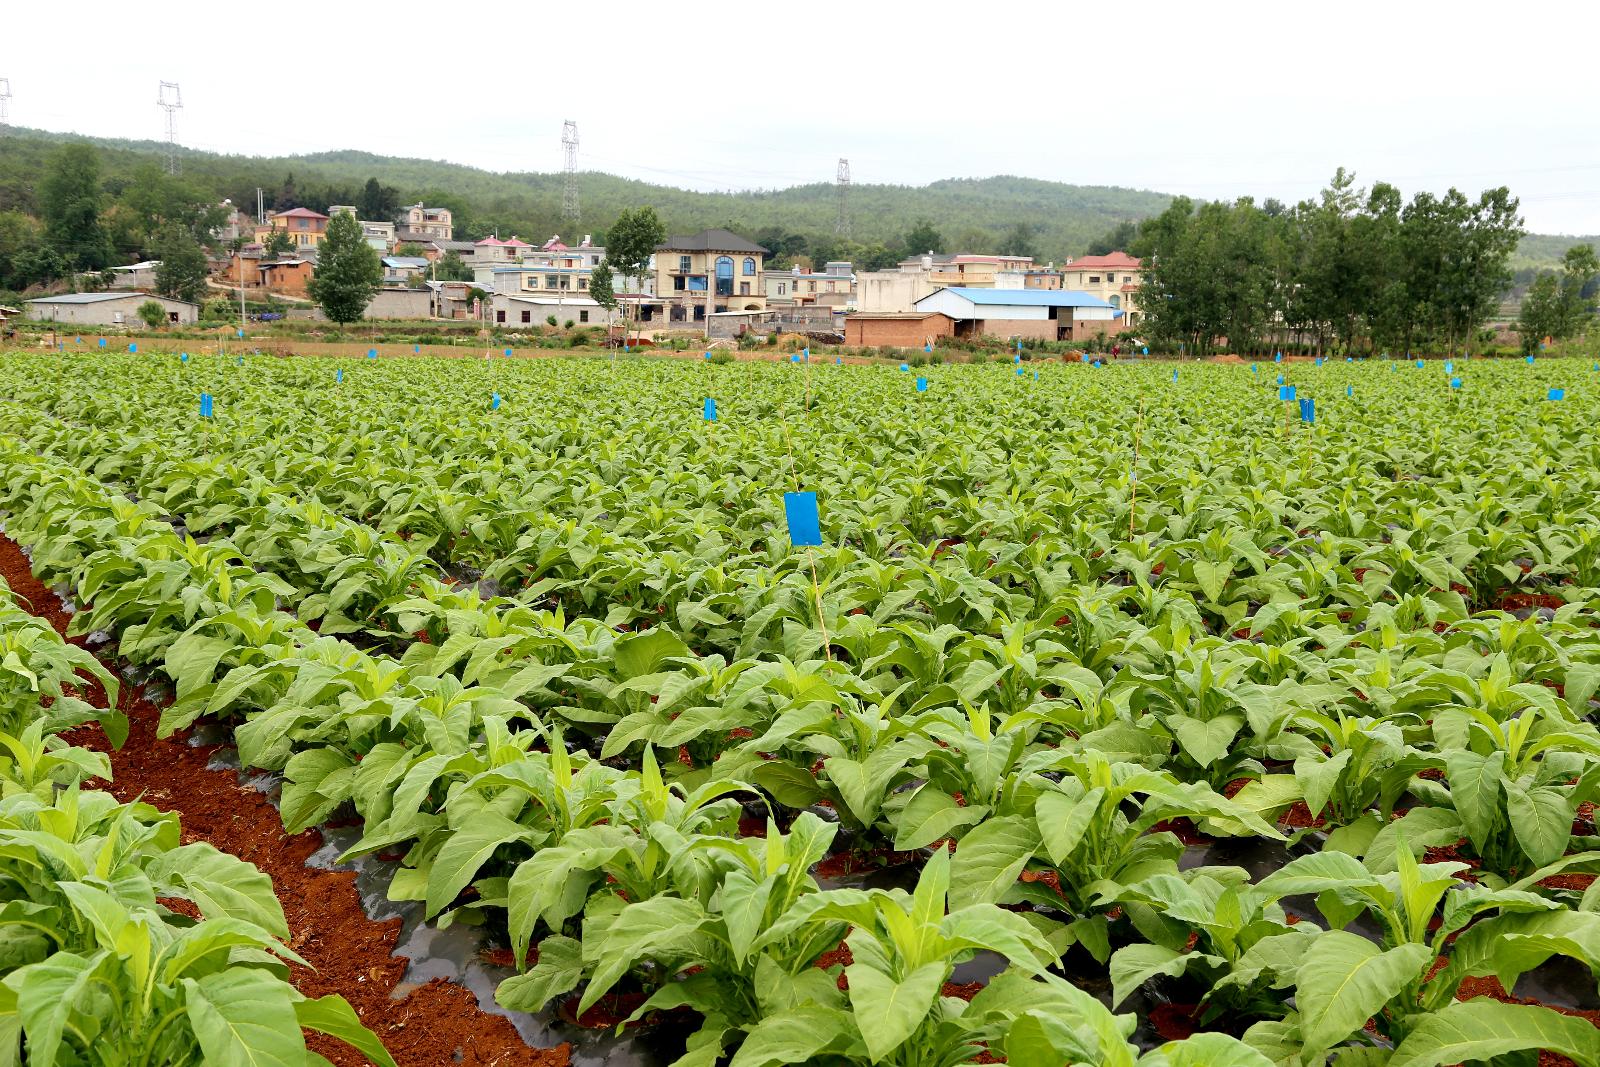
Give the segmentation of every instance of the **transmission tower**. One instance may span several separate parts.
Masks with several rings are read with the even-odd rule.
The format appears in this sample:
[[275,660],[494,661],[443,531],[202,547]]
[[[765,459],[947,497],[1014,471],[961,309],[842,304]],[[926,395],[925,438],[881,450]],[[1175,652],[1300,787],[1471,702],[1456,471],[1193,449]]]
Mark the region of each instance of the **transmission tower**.
[[562,215],[574,228],[580,224],[579,194],[577,184],[577,157],[579,140],[576,121],[566,120],[563,126],[562,141],[564,153],[564,169],[565,173]]
[[851,182],[849,159],[839,158],[836,177],[837,203],[836,235],[847,238],[851,236],[851,226],[848,208],[848,194]]
[[8,78],[0,77],[0,134],[6,133],[8,126],[10,101],[13,96]]
[[166,114],[167,172],[174,175],[179,173],[180,166],[177,152],[178,146],[177,138],[176,111],[182,108],[181,94],[179,84],[162,81],[159,86],[158,105]]

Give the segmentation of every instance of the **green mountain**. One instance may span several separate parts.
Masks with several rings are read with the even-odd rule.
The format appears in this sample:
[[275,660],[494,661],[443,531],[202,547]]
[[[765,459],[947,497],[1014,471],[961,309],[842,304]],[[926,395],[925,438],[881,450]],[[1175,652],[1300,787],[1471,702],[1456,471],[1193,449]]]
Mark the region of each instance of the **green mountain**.
[[[332,203],[360,203],[362,188],[371,177],[391,190],[396,205],[421,201],[453,209],[460,238],[473,239],[495,232],[536,240],[557,232],[570,239],[580,235],[562,222],[563,175],[559,173],[497,173],[447,162],[341,151],[286,157],[225,155],[180,148],[183,178],[201,191],[253,211],[259,186],[269,208],[298,204],[321,209]],[[996,252],[1020,223],[1032,227],[1032,249],[1039,258],[1057,261],[1084,253],[1088,244],[1125,220],[1137,220],[1159,212],[1171,201],[1168,194],[1110,186],[1083,186],[1012,176],[939,180],[924,186],[856,184],[848,192],[853,241],[897,250],[918,220],[929,219],[951,249]],[[593,172],[577,175],[582,213],[578,230],[600,236],[623,207],[652,204],[674,234],[720,225],[758,240],[771,240],[780,232],[810,236],[815,251],[835,232],[838,191],[826,181],[779,190],[706,193]],[[106,188],[117,196],[139,168],[165,156],[165,144],[15,128],[0,144],[0,209],[38,214],[37,187],[51,154],[63,141],[86,140],[100,148]],[[1515,269],[1553,266],[1567,247],[1582,240],[1600,244],[1600,237],[1528,236],[1512,262]]]

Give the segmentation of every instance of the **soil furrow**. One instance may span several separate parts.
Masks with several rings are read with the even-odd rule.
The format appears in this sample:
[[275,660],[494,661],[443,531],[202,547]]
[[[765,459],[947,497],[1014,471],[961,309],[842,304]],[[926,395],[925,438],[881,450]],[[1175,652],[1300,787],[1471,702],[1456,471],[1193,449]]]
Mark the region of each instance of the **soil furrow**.
[[[305,861],[323,845],[320,832],[286,835],[277,811],[264,794],[241,783],[236,772],[207,768],[212,749],[190,745],[182,735],[164,741],[155,735],[161,709],[146,698],[142,687],[125,686],[118,702],[132,722],[127,745],[112,751],[97,726],[84,727],[71,738],[76,744],[110,753],[114,780],[106,788],[121,801],[140,799],[161,809],[180,813],[185,841],[203,840],[256,865],[271,877],[291,930],[291,946],[313,969],[294,967],[293,983],[308,996],[341,993],[404,1067],[567,1067],[568,1045],[545,1050],[528,1048],[507,1019],[482,1011],[470,990],[439,978],[396,998],[408,960],[394,954],[401,920],[373,921],[363,911],[352,872],[309,869]],[[0,573],[21,602],[64,634],[71,617],[56,596],[36,579],[25,555],[12,539],[0,537]],[[319,1035],[308,1035],[312,1047],[339,1067],[359,1067],[366,1062],[358,1053]],[[97,684],[85,684],[83,697],[103,707],[106,695]]]

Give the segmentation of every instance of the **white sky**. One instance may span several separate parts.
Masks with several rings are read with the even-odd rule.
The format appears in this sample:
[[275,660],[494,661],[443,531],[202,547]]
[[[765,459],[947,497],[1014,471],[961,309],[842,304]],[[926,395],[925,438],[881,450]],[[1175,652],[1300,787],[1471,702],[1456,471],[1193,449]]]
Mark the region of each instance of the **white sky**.
[[1600,115],[1593,72],[1600,47],[1600,4],[1593,0],[1500,2],[1228,0],[1213,3],[899,0],[704,4],[695,0],[460,4],[283,0],[262,6],[178,1],[140,8],[120,0],[84,0],[70,5],[9,3],[0,33],[0,76],[11,79],[14,124],[111,136],[161,138],[158,81],[181,83],[180,142],[204,150],[273,155],[347,148],[460,162],[493,170],[559,170],[562,120],[579,122],[581,167],[698,189],[774,188],[833,178],[838,157],[849,157],[855,182],[906,183],[1007,173],[1075,183],[1123,185],[1210,198],[1312,196],[1340,164],[1405,190],[1510,186],[1533,232],[1600,234]]

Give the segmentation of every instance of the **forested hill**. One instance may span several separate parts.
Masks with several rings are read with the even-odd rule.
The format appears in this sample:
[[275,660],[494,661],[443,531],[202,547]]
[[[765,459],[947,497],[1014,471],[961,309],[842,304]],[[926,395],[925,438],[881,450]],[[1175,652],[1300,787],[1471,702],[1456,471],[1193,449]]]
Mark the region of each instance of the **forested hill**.
[[[593,172],[580,173],[581,230],[600,237],[621,208],[652,204],[674,234],[718,225],[787,250],[854,256],[860,264],[875,265],[909,250],[905,240],[920,220],[931,222],[947,249],[977,252],[1020,251],[1054,262],[1082,254],[1120,223],[1159,213],[1171,199],[1168,194],[1117,187],[1076,185],[1012,176],[944,179],[925,186],[855,184],[849,193],[852,242],[835,241],[836,189],[829,181],[771,191],[703,193]],[[279,158],[227,155],[181,149],[183,179],[217,200],[226,197],[253,213],[257,186],[264,190],[268,209],[303,205],[323,210],[330,203],[363,204],[362,190],[370,178],[381,184],[387,201],[396,205],[421,201],[453,209],[459,236],[471,240],[495,232],[536,240],[555,233],[578,238],[560,219],[564,177],[559,173],[497,173],[446,162],[343,151]],[[163,157],[166,145],[14,128],[0,143],[0,209],[39,215],[38,188],[51,154],[66,140],[84,140],[99,147],[106,191],[116,198],[139,168]],[[1513,260],[1512,267],[1553,266],[1571,243],[1600,239],[1529,235]]]
[[[182,173],[186,179],[253,212],[257,186],[265,191],[269,208],[297,203],[320,209],[331,203],[356,203],[369,177],[394,190],[399,203],[425,202],[451,207],[466,238],[497,232],[531,239],[570,229],[561,225],[563,177],[560,173],[496,173],[445,162],[342,151],[283,158],[222,155],[182,149]],[[850,189],[852,236],[858,244],[897,247],[919,220],[930,220],[951,248],[995,252],[1020,223],[1031,227],[1032,250],[1047,260],[1082,254],[1091,241],[1123,222],[1159,212],[1170,199],[1161,193],[1103,186],[1080,186],[1008,176],[947,180],[920,187],[859,183]],[[837,192],[829,181],[772,191],[702,193],[593,172],[579,174],[582,230],[600,235],[623,207],[653,204],[672,233],[719,226],[756,238],[764,229],[819,236],[834,234]],[[161,142],[78,137],[36,130],[13,130],[0,153],[0,209],[38,214],[37,189],[51,153],[65,140],[85,140],[99,147],[108,191],[115,195],[141,165],[165,153]]]

